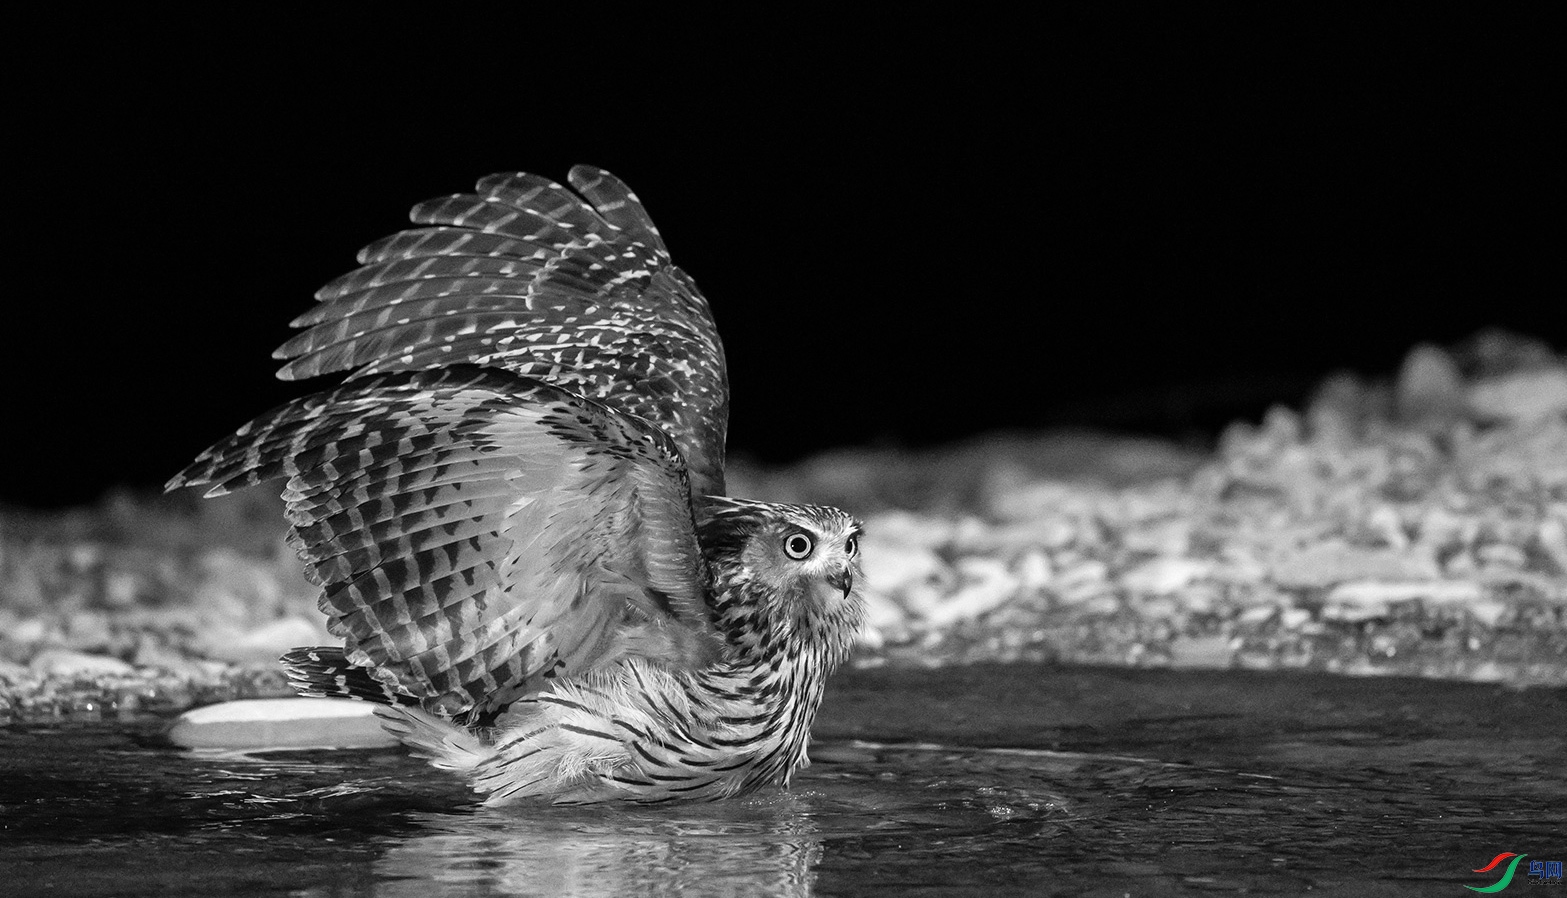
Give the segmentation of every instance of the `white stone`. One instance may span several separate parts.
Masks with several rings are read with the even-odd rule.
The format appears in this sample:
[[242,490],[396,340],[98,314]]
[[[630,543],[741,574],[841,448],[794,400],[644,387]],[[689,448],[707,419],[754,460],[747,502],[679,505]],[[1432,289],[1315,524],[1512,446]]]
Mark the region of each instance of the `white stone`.
[[1567,574],[1567,526],[1561,518],[1551,516],[1542,521],[1537,532],[1537,538],[1540,548],[1552,561],[1560,573]]
[[1484,565],[1509,570],[1522,570],[1525,566],[1528,559],[1524,550],[1516,546],[1505,543],[1489,543],[1476,548],[1475,553]]
[[1400,415],[1405,418],[1416,418],[1436,416],[1452,416],[1462,411],[1464,401],[1463,380],[1456,363],[1444,349],[1428,344],[1416,345],[1406,356],[1397,378],[1395,389],[1395,399]]
[[964,578],[964,585],[955,594],[926,613],[926,621],[933,627],[942,628],[961,620],[976,618],[1004,604],[1018,593],[1018,582],[999,560],[985,558],[964,558],[957,564]]
[[1150,560],[1124,573],[1121,577],[1121,583],[1134,592],[1153,595],[1166,595],[1177,592],[1195,581],[1208,577],[1213,569],[1213,563],[1199,559],[1173,557],[1164,557]]
[[1079,604],[1079,610],[1085,614],[1098,615],[1112,615],[1122,610],[1122,602],[1115,594],[1108,592],[1098,592],[1086,596]]
[[1311,620],[1311,614],[1309,610],[1302,608],[1285,608],[1281,613],[1280,622],[1283,629],[1294,631],[1300,629]]
[[27,667],[0,658],[0,684],[18,684],[37,678],[35,674]]
[[919,583],[910,585],[892,597],[911,617],[926,618],[934,610],[950,599],[952,588],[950,584]]
[[1271,619],[1280,611],[1274,604],[1264,604],[1245,609],[1237,618],[1237,623],[1245,625],[1258,625]]
[[116,608],[128,608],[136,604],[140,591],[139,577],[129,572],[123,571],[110,571],[104,575],[103,601]]
[[1110,592],[1112,588],[1108,581],[1108,569],[1104,562],[1094,559],[1083,559],[1063,568],[1052,582],[1051,589],[1063,603],[1077,604],[1090,602],[1099,596]]
[[1508,610],[1508,604],[1492,599],[1485,599],[1471,604],[1465,608],[1474,618],[1485,626],[1495,628],[1500,622]]
[[133,666],[114,657],[89,654],[61,649],[51,649],[41,652],[31,660],[30,667],[34,672],[44,676],[65,678],[72,677],[83,677],[90,678],[134,675],[135,670]]
[[960,576],[966,581],[989,581],[1009,577],[1007,566],[998,559],[986,557],[965,557],[957,560],[955,566]]
[[1108,567],[1104,562],[1096,559],[1080,559],[1061,569],[1055,580],[1055,584],[1059,587],[1069,588],[1088,583],[1099,583],[1108,580]]
[[30,617],[22,620],[9,629],[6,634],[13,642],[23,645],[32,645],[42,641],[49,635],[49,627],[41,617]]
[[861,544],[866,548],[865,557],[870,558],[869,546],[882,547],[889,544],[901,547],[916,547],[931,548],[950,541],[954,528],[952,523],[945,519],[926,516],[904,511],[890,511],[871,516],[866,521],[866,535]]
[[1367,517],[1366,522],[1368,526],[1382,536],[1393,549],[1402,551],[1408,547],[1410,541],[1397,510],[1386,504],[1378,504]]
[[289,698],[233,701],[187,711],[177,719],[167,736],[175,744],[186,748],[241,749],[370,748],[395,746],[398,741],[382,728],[371,703],[344,699]]
[[1224,668],[1230,665],[1234,652],[1230,639],[1221,634],[1199,637],[1184,637],[1176,639],[1169,645],[1170,657],[1170,666],[1178,668]]
[[1481,379],[1470,386],[1468,400],[1471,412],[1483,420],[1503,420],[1526,422],[1567,414],[1567,369],[1555,367],[1518,371]]
[[880,593],[868,590],[863,593],[866,608],[865,619],[866,627],[884,635],[889,635],[889,632],[906,626],[908,616],[904,609],[891,599]]
[[887,596],[903,603],[920,587],[927,587],[949,581],[952,574],[939,556],[928,548],[884,542],[867,536],[863,543],[862,569],[865,576],[867,589]]
[[215,631],[203,641],[202,648],[209,657],[234,662],[263,662],[276,661],[281,654],[295,647],[324,644],[337,641],[325,629],[301,618],[292,616],[279,619],[248,631]]
[[1035,591],[1048,586],[1054,575],[1053,567],[1048,555],[1043,551],[1036,549],[1027,552],[1017,559],[1013,572],[1022,590]]
[[1440,581],[1401,582],[1357,581],[1339,584],[1326,596],[1329,603],[1353,607],[1376,607],[1385,609],[1389,603],[1416,599],[1442,604],[1467,604],[1479,601],[1485,595],[1481,584],[1466,580],[1446,580]]
[[1373,580],[1404,581],[1439,578],[1440,572],[1433,558],[1428,553],[1403,553],[1388,549],[1351,545],[1339,540],[1332,540],[1292,552],[1274,563],[1269,577],[1280,586],[1308,588],[1323,587],[1350,580]]
[[1183,556],[1188,552],[1191,542],[1192,521],[1187,518],[1136,525],[1122,534],[1122,543],[1129,551],[1144,552],[1161,556]]
[[1387,616],[1391,610],[1388,602],[1368,601],[1349,603],[1330,601],[1323,606],[1321,615],[1324,620],[1352,623],[1358,623]]

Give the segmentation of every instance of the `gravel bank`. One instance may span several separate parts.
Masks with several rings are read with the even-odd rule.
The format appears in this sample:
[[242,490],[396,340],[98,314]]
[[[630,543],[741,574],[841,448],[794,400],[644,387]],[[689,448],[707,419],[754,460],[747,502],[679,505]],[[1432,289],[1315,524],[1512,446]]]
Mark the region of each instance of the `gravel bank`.
[[[929,665],[1020,659],[1136,666],[1283,668],[1567,685],[1567,362],[1548,347],[1505,334],[1483,334],[1452,350],[1417,346],[1395,378],[1382,383],[1335,374],[1304,410],[1273,409],[1260,425],[1234,424],[1208,453],[1154,440],[1081,433],[996,437],[927,453],[839,452],[781,471],[735,463],[730,488],[737,495],[835,503],[862,515],[870,620],[856,664]],[[183,709],[220,700],[289,695],[274,657],[289,646],[332,641],[283,536],[281,504],[264,489],[223,500],[113,495],[95,508],[56,514],[0,511],[0,721]]]

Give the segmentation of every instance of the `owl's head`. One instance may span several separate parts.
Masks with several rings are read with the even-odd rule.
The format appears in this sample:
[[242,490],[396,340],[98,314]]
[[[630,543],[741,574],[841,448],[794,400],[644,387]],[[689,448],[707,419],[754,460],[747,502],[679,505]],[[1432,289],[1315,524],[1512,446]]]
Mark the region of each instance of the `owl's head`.
[[715,610],[720,627],[743,643],[785,636],[842,643],[843,652],[858,631],[864,605],[855,588],[863,581],[859,560],[860,522],[841,510],[826,506],[778,504],[712,497],[703,500],[698,535],[713,574]]

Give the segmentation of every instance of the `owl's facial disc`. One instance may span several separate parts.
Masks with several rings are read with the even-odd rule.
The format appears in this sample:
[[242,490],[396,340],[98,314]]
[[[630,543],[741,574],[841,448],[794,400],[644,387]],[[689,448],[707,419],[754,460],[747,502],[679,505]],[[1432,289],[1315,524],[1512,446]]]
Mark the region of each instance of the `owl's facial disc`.
[[858,544],[861,528],[855,521],[845,518],[829,522],[813,522],[814,526],[799,525],[788,528],[783,533],[780,545],[787,566],[791,566],[818,607],[829,609],[851,597],[856,579]]

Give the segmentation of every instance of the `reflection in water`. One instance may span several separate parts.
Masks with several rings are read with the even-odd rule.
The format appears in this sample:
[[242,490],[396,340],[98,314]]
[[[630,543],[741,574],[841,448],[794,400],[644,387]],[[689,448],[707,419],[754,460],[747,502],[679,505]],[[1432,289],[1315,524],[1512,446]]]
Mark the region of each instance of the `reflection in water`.
[[780,794],[729,805],[705,805],[698,809],[588,810],[541,808],[532,816],[524,816],[525,808],[479,809],[469,817],[422,813],[411,818],[421,832],[396,844],[372,866],[378,895],[429,898],[433,888],[465,894],[520,896],[620,896],[646,894],[733,896],[808,896],[822,849],[803,801],[794,794]]
[[1492,882],[1469,871],[1502,850],[1556,858],[1567,779],[1567,690],[1516,691],[1454,684],[1251,675],[1049,671],[1050,679],[1020,680],[1017,667],[860,674],[834,693],[847,701],[823,720],[813,758],[792,791],[715,804],[649,808],[480,808],[460,782],[399,751],[182,755],[155,738],[160,722],[0,728],[0,893],[6,898],[70,895],[76,898],[314,898],[473,895],[844,895],[902,898],[912,892],[978,898],[1034,895],[1360,894],[1425,897]]

